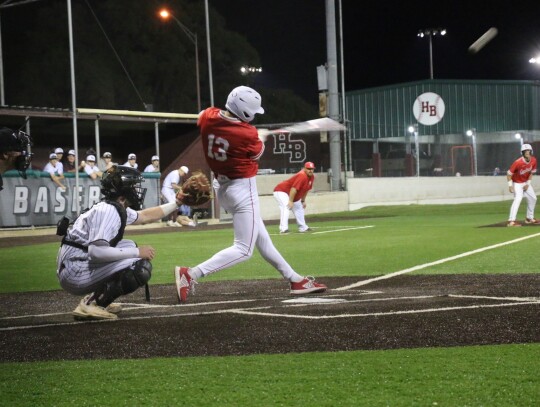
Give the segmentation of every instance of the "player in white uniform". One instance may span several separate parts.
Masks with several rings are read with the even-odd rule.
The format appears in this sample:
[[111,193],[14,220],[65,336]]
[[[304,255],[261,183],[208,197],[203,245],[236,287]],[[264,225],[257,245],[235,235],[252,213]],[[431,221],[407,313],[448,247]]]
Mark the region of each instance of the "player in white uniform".
[[[161,192],[164,199],[168,202],[176,202],[176,193],[181,190],[181,179],[187,175],[189,171],[188,167],[182,165],[179,169],[171,171],[164,179]],[[197,227],[197,219],[191,219],[187,216],[182,215],[178,216],[178,211],[171,213],[171,217],[166,224],[173,227],[186,226]]]
[[258,160],[264,152],[264,144],[258,137],[257,129],[249,124],[257,113],[264,114],[259,93],[249,87],[241,86],[236,88],[229,94],[226,105],[227,110],[211,107],[200,113],[198,121],[206,160],[219,184],[217,193],[220,204],[233,217],[234,237],[233,245],[217,253],[213,257],[191,269],[187,267],[175,267],[175,277],[178,297],[181,302],[185,302],[194,283],[200,278],[227,268],[251,258],[256,247],[264,259],[277,269],[290,284],[290,293],[297,294],[323,292],[328,288],[324,285],[316,282],[313,277],[304,277],[295,272],[273,245],[260,214],[259,200],[255,176],[258,169]]
[[151,164],[145,167],[144,172],[160,172],[160,165],[159,167],[160,161],[159,156],[155,155],[151,157]]
[[92,179],[94,179],[94,180],[103,175],[103,173],[101,172],[96,164],[96,159],[94,155],[88,155],[86,159],[86,162],[84,168],[85,173]]
[[156,254],[155,249],[150,246],[137,247],[135,242],[122,238],[125,225],[149,223],[158,220],[176,210],[179,202],[170,203],[140,210],[146,190],[141,187],[142,177],[138,171],[129,167],[115,165],[105,173],[101,183],[104,200],[95,205],[78,217],[65,234],[57,259],[57,273],[60,284],[64,290],[75,295],[86,295],[73,312],[76,319],[116,319],[121,307],[113,302],[116,298],[130,293],[145,285],[150,280],[152,267],[150,262]]
[[138,163],[136,163],[136,155],[132,153],[128,155],[128,161],[123,165],[126,166],[131,167],[137,169],[138,167]]
[[56,152],[49,155],[49,161],[43,169],[43,171],[49,173],[52,180],[55,184],[59,186],[62,190],[66,190],[66,188],[63,184],[61,180],[65,178],[63,174],[63,167],[64,166],[60,167]]
[[57,156],[58,161],[57,166],[59,175],[64,173],[63,163],[62,161],[64,152],[62,148],[59,147],[55,149],[55,153]]

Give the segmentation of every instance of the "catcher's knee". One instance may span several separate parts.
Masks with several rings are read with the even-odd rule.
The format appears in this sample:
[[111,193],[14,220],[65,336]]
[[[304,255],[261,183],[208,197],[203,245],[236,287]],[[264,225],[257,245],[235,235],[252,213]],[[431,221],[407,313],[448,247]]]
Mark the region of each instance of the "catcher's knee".
[[147,259],[140,259],[129,267],[121,271],[117,274],[115,279],[108,281],[97,296],[96,303],[101,306],[105,307],[107,306],[120,296],[129,294],[135,291],[140,287],[144,286],[151,278],[152,265]]

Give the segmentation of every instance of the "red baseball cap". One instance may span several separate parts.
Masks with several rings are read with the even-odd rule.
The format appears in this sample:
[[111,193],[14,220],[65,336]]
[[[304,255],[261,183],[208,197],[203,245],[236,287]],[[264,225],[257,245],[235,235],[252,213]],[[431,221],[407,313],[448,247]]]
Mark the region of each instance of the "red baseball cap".
[[313,162],[306,162],[305,164],[305,168],[310,169],[315,169],[315,166]]

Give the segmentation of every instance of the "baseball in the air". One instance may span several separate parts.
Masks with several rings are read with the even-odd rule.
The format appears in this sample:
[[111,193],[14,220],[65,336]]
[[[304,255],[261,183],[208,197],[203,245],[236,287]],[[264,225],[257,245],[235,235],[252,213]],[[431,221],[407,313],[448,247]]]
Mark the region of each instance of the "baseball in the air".
[[490,41],[498,34],[498,32],[497,28],[493,27],[489,29],[479,38],[469,47],[468,52],[472,54],[476,54],[478,52]]

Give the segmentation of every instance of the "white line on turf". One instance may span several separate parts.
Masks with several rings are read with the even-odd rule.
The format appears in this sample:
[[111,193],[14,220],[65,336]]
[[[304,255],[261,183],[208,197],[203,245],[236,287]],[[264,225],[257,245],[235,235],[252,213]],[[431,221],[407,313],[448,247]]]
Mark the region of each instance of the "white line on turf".
[[536,301],[540,302],[540,297],[496,297],[490,296],[468,295],[462,295],[450,294],[447,296],[451,297],[460,298],[483,299],[497,300],[506,301],[512,301],[523,302]]
[[375,226],[373,225],[367,225],[369,226],[350,227],[343,228],[339,229],[325,231],[315,232],[310,233],[314,235],[317,234],[322,234],[340,232],[345,231],[363,229],[372,228]]
[[530,235],[508,241],[485,247],[466,252],[453,256],[445,258],[432,262],[419,265],[409,268],[392,273],[377,277],[361,281],[345,286],[332,289],[336,291],[346,290],[366,285],[376,281],[387,279],[400,275],[405,274],[419,270],[451,261],[472,255],[497,248],[516,243],[532,238],[540,236],[540,233]]
[[314,320],[323,319],[332,319],[345,318],[360,317],[383,316],[409,314],[414,314],[438,312],[459,310],[506,307],[515,306],[535,304],[540,304],[540,301],[531,301],[529,302],[518,302],[498,304],[479,305],[467,306],[446,307],[426,309],[412,310],[398,311],[357,314],[349,314],[327,315],[316,316],[304,315],[284,314],[274,313],[256,312],[244,310],[231,310],[228,312],[238,314],[262,316],[302,319],[310,319]]

